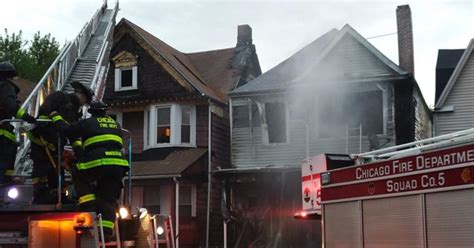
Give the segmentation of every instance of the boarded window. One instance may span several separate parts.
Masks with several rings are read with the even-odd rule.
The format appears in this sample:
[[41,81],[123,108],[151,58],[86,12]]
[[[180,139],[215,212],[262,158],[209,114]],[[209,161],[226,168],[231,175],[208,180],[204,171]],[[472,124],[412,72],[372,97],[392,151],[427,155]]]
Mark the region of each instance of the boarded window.
[[269,103],[265,103],[265,117],[268,129],[268,143],[287,143],[287,131],[286,112],[286,108],[284,103],[280,102],[273,102]]
[[159,214],[160,212],[160,187],[155,185],[151,186],[152,185],[144,187],[143,192],[143,207],[147,209],[149,213],[155,214]]
[[122,69],[121,72],[121,87],[129,87],[133,86],[133,73],[132,69]]

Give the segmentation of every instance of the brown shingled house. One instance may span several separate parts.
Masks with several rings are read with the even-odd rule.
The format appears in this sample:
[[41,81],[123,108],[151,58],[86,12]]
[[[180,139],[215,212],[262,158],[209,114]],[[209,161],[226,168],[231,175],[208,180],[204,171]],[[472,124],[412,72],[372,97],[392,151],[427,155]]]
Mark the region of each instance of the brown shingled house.
[[251,28],[247,25],[238,26],[238,39],[236,47],[218,50],[194,53],[182,53],[126,19],[122,19],[114,30],[114,44],[110,55],[111,61],[103,96],[103,100],[108,104],[119,123],[130,132],[132,143],[132,211],[141,206],[146,207],[149,212],[172,215],[174,221],[179,247],[192,247],[205,246],[207,236],[211,247],[222,245],[223,233],[223,223],[221,215],[221,186],[219,181],[211,177],[209,171],[230,167],[230,149],[228,101],[227,93],[260,75],[261,71],[251,36]]

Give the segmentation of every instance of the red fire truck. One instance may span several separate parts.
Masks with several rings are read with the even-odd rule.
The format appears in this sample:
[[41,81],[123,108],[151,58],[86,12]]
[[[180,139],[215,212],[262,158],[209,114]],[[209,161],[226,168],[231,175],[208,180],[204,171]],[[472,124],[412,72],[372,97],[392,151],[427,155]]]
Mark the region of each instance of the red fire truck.
[[411,143],[350,156],[324,154],[304,162],[302,168],[303,213],[300,217],[321,216],[323,247],[474,247],[474,129],[463,131]]

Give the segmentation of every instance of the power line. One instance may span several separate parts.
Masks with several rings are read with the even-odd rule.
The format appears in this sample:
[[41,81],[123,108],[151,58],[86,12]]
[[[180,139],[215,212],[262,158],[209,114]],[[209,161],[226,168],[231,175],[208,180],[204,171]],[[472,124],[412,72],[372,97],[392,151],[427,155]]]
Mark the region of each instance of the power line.
[[393,35],[398,33],[396,32],[392,32],[394,33],[390,33],[376,36],[368,37],[365,39],[370,39],[382,37],[387,36]]

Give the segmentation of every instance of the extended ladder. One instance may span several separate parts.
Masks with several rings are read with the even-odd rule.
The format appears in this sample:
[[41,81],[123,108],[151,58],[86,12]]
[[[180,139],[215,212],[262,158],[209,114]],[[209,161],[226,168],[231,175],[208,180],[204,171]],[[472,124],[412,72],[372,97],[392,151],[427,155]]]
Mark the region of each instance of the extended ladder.
[[[108,70],[109,58],[115,24],[115,20],[119,7],[117,2],[113,9],[108,9],[106,0],[103,5],[97,10],[91,19],[85,25],[74,40],[66,44],[34,89],[23,103],[22,106],[31,116],[36,116],[40,106],[43,102],[46,96],[55,91],[59,91],[72,92],[71,81],[79,81],[86,84],[92,88],[98,95],[103,84]],[[27,155],[30,147],[30,141],[23,137],[21,137],[17,128],[17,135],[21,141],[18,151],[15,166],[15,175],[26,176],[30,174],[32,169],[32,163]]]
[[442,135],[435,137],[417,141],[395,146],[387,148],[381,149],[359,154],[351,155],[355,160],[357,164],[362,164],[379,160],[390,159],[407,156],[420,154],[425,151],[444,147],[452,145],[461,144],[474,141],[474,128],[465,130]]

